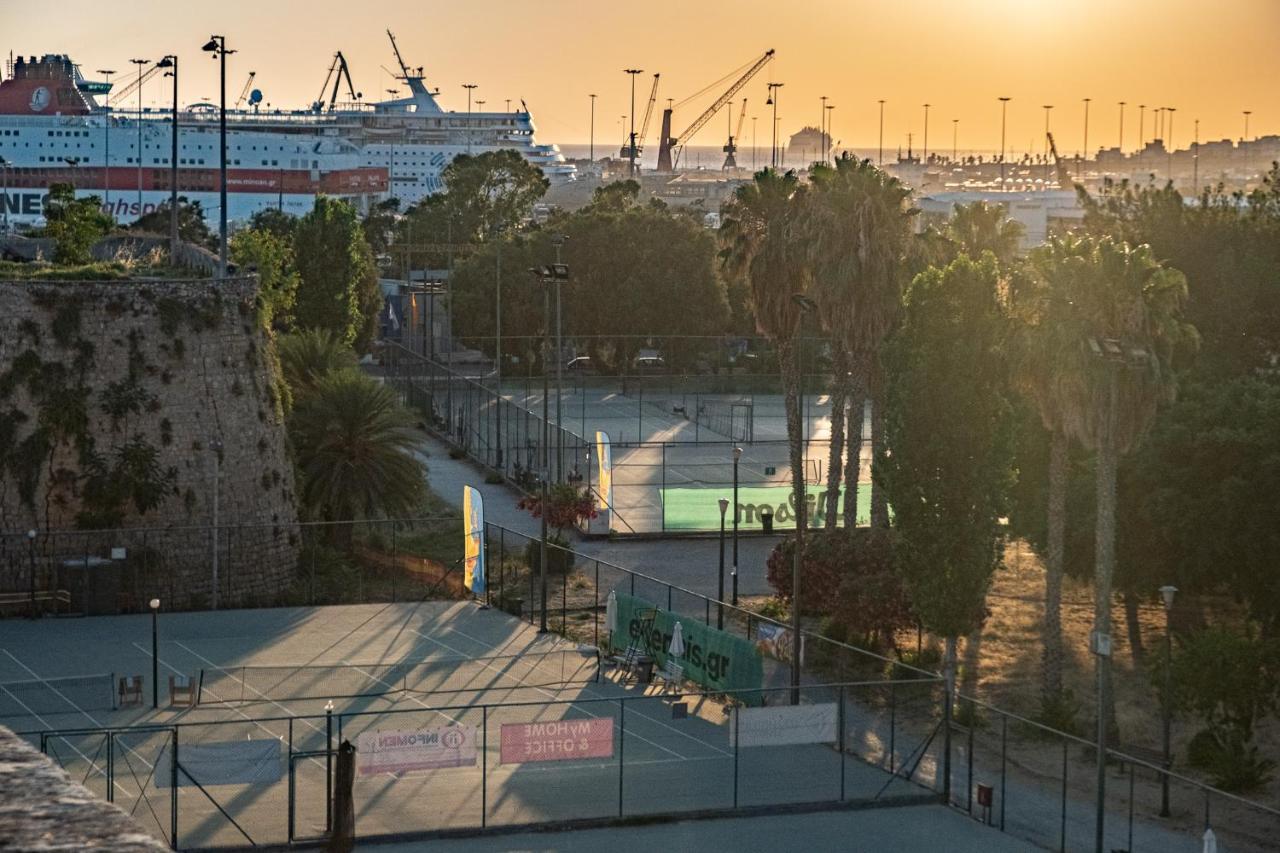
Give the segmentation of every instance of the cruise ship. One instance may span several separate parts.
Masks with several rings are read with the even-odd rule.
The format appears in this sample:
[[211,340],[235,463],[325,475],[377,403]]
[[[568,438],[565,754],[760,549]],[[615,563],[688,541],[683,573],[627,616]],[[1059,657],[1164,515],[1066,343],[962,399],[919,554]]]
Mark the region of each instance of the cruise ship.
[[[535,142],[533,118],[525,107],[509,112],[455,112],[442,110],[419,70],[410,70],[395,50],[409,96],[371,103],[360,102],[339,52],[333,69],[345,72],[351,100],[338,102],[338,77],[334,77],[333,98],[299,110],[259,109],[261,97],[250,98],[251,108],[227,110],[228,218],[234,225],[269,207],[299,216],[310,210],[318,193],[346,199],[363,211],[382,199],[397,197],[403,209],[444,188],[442,171],[457,155],[514,148],[555,183],[576,179],[576,171],[554,146]],[[178,112],[178,163],[171,163],[173,112],[108,104],[111,84],[86,79],[71,58],[63,55],[10,59],[0,86],[0,162],[5,220],[10,226],[39,225],[49,185],[70,182],[79,196],[99,195],[106,213],[125,224],[167,202],[175,173],[180,195],[198,203],[211,223],[219,218],[219,109],[212,103],[189,104]],[[144,81],[160,74],[153,66],[141,74]]]

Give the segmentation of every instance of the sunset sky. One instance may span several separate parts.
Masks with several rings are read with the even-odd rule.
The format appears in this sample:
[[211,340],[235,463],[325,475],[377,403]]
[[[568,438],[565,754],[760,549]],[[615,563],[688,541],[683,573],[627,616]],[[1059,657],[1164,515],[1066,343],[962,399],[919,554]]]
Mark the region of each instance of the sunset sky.
[[[177,53],[182,61],[182,101],[217,98],[217,65],[199,50],[210,33],[224,34],[237,54],[229,58],[228,94],[234,100],[251,68],[268,102],[277,107],[302,107],[316,99],[335,50],[342,49],[366,100],[397,84],[385,69],[396,67],[384,29],[392,28],[409,65],[422,67],[446,109],[466,110],[464,83],[473,82],[488,111],[525,98],[546,142],[575,143],[589,139],[589,93],[597,93],[596,144],[605,148],[621,142],[630,95],[624,66],[646,70],[637,82],[637,113],[654,71],[663,73],[659,98],[681,100],[773,47],[777,59],[746,88],[750,115],[759,116],[760,145],[767,145],[766,81],[784,82],[778,112],[784,136],[819,119],[819,96],[834,104],[833,136],[847,146],[876,147],[878,98],[886,99],[885,149],[894,150],[912,132],[920,148],[924,102],[930,102],[930,149],[951,149],[952,119],[959,119],[959,148],[996,150],[1000,131],[998,95],[1010,96],[1009,148],[1040,150],[1046,104],[1054,104],[1052,126],[1065,155],[1079,150],[1083,141],[1083,98],[1091,97],[1090,149],[1118,142],[1119,101],[1126,100],[1125,147],[1138,145],[1138,103],[1148,104],[1146,136],[1151,137],[1152,106],[1175,106],[1174,146],[1186,148],[1198,117],[1202,140],[1241,136],[1244,110],[1251,109],[1250,136],[1280,132],[1280,49],[1280,0],[886,0],[821,0],[586,4],[564,0],[441,2],[398,0],[275,2],[271,0],[59,1],[56,14],[39,2],[0,0],[0,31],[13,54],[68,53],[93,78],[97,69],[133,70],[128,60]],[[695,144],[720,144],[726,122],[722,116],[695,139]],[[690,122],[712,98],[711,94],[676,113],[677,131]],[[162,104],[162,87],[151,84],[143,100]]]

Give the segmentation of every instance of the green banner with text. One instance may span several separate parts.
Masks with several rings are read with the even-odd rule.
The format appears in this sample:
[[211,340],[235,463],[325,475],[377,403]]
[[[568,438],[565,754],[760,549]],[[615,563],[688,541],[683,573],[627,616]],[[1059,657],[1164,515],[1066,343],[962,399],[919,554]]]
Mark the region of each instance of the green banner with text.
[[[663,508],[663,529],[668,530],[718,530],[720,521],[718,500],[722,497],[732,499],[732,489],[728,487],[669,487],[660,489]],[[772,513],[773,530],[793,530],[795,526],[795,505],[793,489],[788,485],[740,487],[738,491],[738,511],[739,530],[758,531],[763,529],[762,515]],[[826,508],[826,485],[810,484],[807,488],[808,506],[807,510],[808,526],[816,529],[824,527]],[[871,483],[859,483],[856,492],[858,526],[869,524]],[[842,487],[838,504],[839,524],[843,524],[845,491]],[[733,515],[727,515],[726,526],[732,526]]]
[[[710,627],[695,618],[676,615],[669,611],[658,609],[648,601],[614,590],[617,603],[617,631],[609,637],[609,649],[617,654],[632,644],[645,651],[661,666],[667,662],[675,623],[681,623],[685,653],[676,661],[682,665],[685,678],[711,691],[731,693],[737,690],[757,690],[763,686],[763,663],[759,650],[749,641]],[[657,610],[651,629],[643,623],[638,614],[647,610]],[[761,693],[748,693],[739,697],[746,705],[760,704]]]

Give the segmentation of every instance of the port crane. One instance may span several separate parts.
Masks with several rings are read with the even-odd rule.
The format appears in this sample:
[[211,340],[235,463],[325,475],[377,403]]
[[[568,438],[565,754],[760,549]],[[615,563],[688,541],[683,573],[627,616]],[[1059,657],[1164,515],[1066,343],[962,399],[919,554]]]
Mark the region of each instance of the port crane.
[[125,99],[137,92],[140,86],[146,83],[163,70],[159,65],[154,64],[139,77],[135,77],[126,85],[112,92],[115,104],[123,104]]
[[256,75],[256,71],[250,71],[247,79],[235,103],[235,109],[240,109],[248,97],[252,85]]
[[[359,100],[363,94],[355,90],[346,60],[341,51],[337,51],[321,89],[319,97],[312,105],[312,112],[332,111],[335,107],[340,86],[345,76],[348,92],[352,101]],[[325,92],[329,87],[330,80],[334,81],[327,105],[325,103]]]
[[1067,189],[1075,185],[1068,168],[1059,155],[1056,146],[1052,132],[1047,132],[1046,135],[1051,155],[1053,158],[1060,188]]
[[728,138],[727,142],[722,150],[727,154],[722,169],[726,171],[738,169],[735,155],[738,149],[738,140],[740,140],[747,109],[747,100],[744,97],[735,130]]
[[[648,101],[641,125],[636,137],[636,144],[635,159],[638,161],[643,150],[657,97],[660,75],[655,72]],[[631,155],[629,140],[621,146],[620,155],[621,159],[630,159]]]
[[664,109],[658,164],[658,172],[671,172],[678,163],[684,147],[697,132],[739,91],[766,65],[772,60],[775,51],[770,49],[750,65],[744,73],[680,134],[672,136],[672,108]]

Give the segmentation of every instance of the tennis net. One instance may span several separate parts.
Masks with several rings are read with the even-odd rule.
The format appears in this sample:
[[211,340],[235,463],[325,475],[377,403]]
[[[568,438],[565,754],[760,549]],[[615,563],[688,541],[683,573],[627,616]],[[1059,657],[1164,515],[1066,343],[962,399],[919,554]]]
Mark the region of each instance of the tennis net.
[[697,423],[702,428],[735,441],[750,442],[753,438],[754,412],[754,401],[749,398],[728,399],[703,397],[696,395],[684,395],[672,398],[645,399],[643,403],[670,417],[678,418]]
[[456,657],[429,658],[395,663],[281,666],[207,667],[200,672],[196,703],[208,705],[263,701],[387,696],[397,694],[433,694],[520,688],[544,688],[599,682],[600,674],[599,651],[585,647],[530,654],[476,658]]
[[81,712],[115,710],[114,674],[103,674],[0,683],[0,717],[10,717]]

